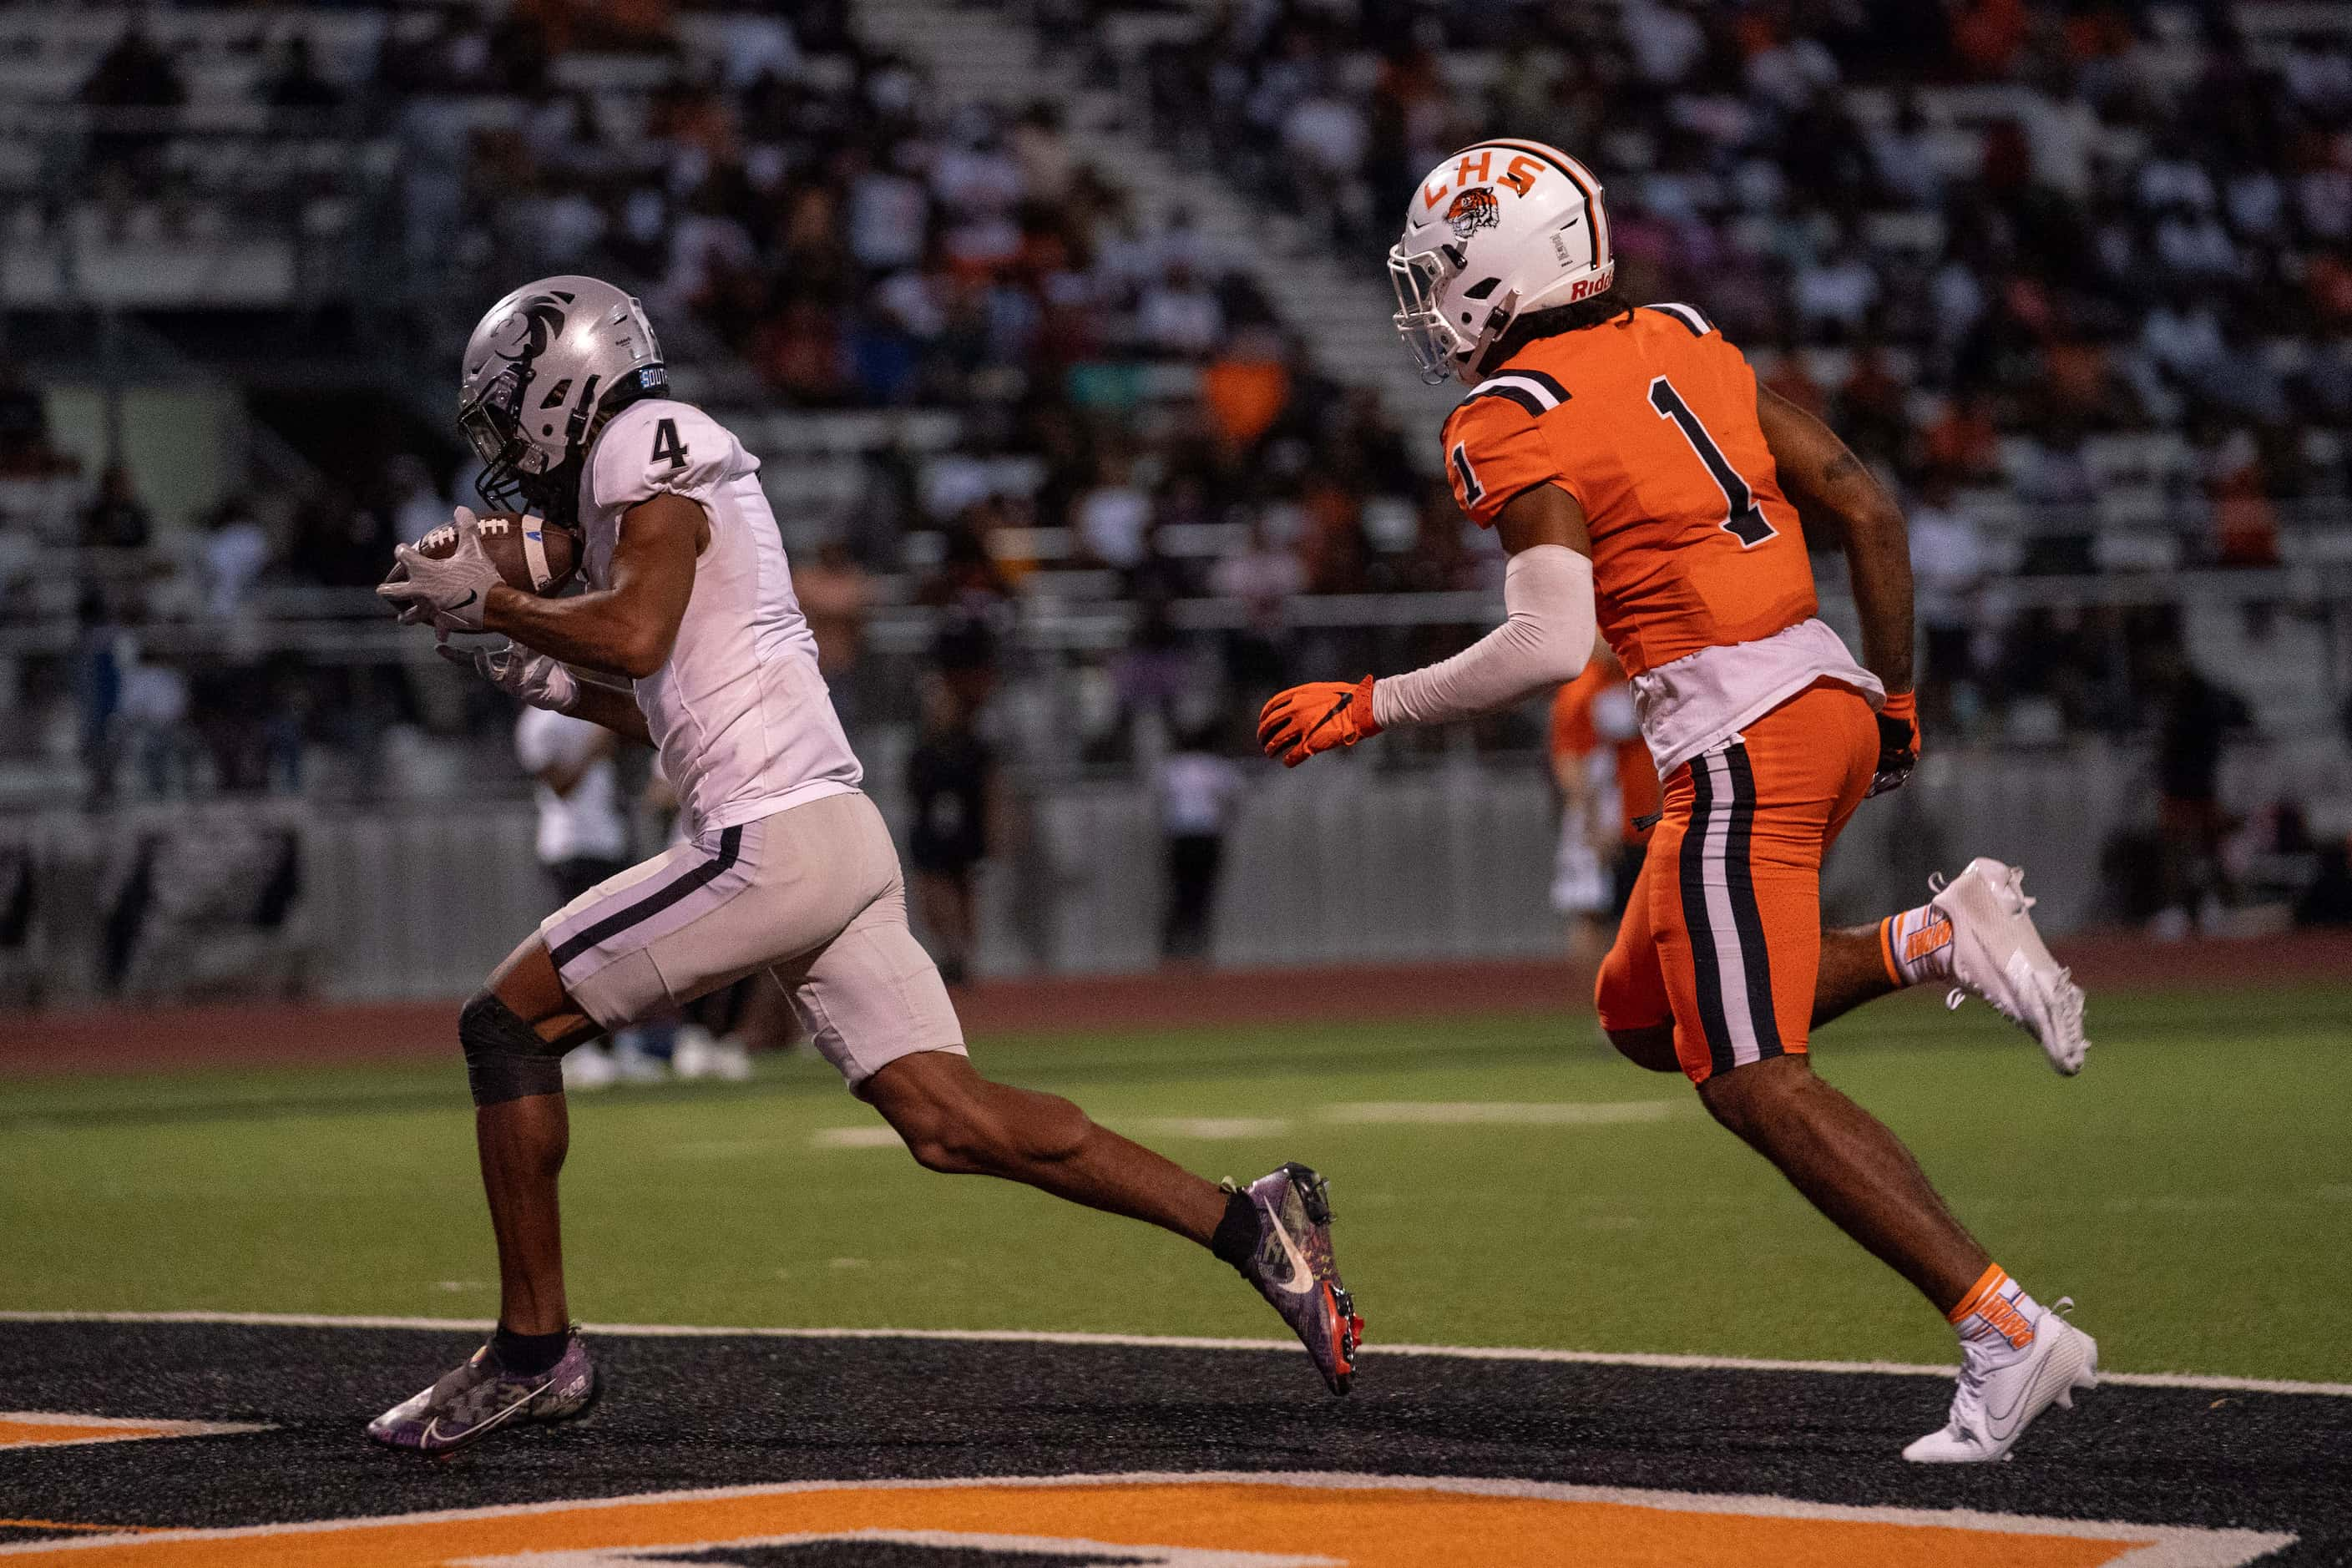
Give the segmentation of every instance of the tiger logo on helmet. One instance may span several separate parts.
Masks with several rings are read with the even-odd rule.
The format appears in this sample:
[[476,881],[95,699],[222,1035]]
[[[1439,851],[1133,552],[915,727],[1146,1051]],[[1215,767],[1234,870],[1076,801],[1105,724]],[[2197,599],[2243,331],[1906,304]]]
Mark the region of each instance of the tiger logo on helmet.
[[1612,287],[1614,270],[1601,184],[1580,163],[1546,143],[1495,138],[1463,149],[1430,172],[1410,200],[1403,233],[1388,255],[1388,268],[1399,307],[1392,321],[1427,382],[1437,384],[1451,376],[1475,385],[1487,352],[1519,316],[1590,299]]
[[1499,223],[1500,205],[1491,187],[1480,186],[1460,192],[1447,208],[1445,218],[1457,238],[1465,241],[1480,229],[1495,227]]

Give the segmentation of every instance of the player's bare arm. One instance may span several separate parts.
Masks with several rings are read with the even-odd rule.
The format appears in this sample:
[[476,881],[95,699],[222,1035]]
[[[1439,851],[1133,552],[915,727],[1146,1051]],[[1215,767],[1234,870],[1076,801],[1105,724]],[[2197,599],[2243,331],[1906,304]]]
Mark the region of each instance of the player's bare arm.
[[1914,603],[1907,534],[1901,509],[1856,456],[1821,421],[1769,389],[1759,386],[1758,415],[1784,492],[1796,507],[1808,534],[1836,541],[1846,553],[1864,642],[1863,663],[1882,680],[1888,696],[1879,713],[1883,752],[1871,795],[1900,786],[1916,764],[1920,747],[1914,688]]
[[595,723],[623,739],[651,747],[654,742],[644,713],[629,691],[589,680],[574,680],[575,695],[560,709],[566,714]]
[[1508,708],[1577,675],[1591,657],[1596,622],[1589,534],[1581,507],[1570,493],[1556,485],[1532,485],[1505,505],[1496,518],[1496,531],[1508,557],[1505,581],[1506,622],[1462,654],[1402,676],[1307,684],[1280,692],[1262,710],[1258,738],[1266,753],[1294,766],[1318,752],[1349,745],[1396,724],[1454,721]]
[[1826,425],[1776,393],[1759,386],[1758,413],[1784,492],[1797,508],[1809,534],[1836,542],[1847,555],[1862,627],[1864,664],[1893,692],[1909,692],[1913,686],[1913,586],[1906,525],[1900,508],[1867,468]]
[[488,589],[482,626],[570,665],[638,679],[652,675],[667,661],[692,592],[696,560],[709,539],[709,522],[700,504],[682,497],[660,493],[626,511],[613,556],[610,586],[561,598],[541,598],[500,583]]

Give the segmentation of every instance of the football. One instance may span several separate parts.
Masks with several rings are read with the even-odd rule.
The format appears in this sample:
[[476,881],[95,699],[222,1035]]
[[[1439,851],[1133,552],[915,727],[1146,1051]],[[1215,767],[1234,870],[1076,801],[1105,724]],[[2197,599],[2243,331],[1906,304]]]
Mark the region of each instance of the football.
[[[509,586],[541,596],[559,594],[569,584],[578,566],[578,537],[569,529],[546,524],[542,520],[509,512],[480,515],[478,521],[483,548]],[[431,559],[445,559],[456,549],[457,535],[454,522],[436,528],[416,542],[415,549]]]

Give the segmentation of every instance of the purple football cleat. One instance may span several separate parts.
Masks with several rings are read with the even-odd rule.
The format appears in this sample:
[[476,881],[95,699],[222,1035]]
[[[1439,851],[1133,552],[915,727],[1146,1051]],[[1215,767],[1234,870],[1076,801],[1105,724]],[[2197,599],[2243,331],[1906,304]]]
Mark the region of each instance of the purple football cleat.
[[489,1344],[422,1392],[384,1412],[368,1425],[368,1435],[379,1443],[427,1454],[447,1454],[480,1439],[504,1426],[565,1421],[584,1414],[595,1397],[598,1381],[583,1342],[574,1327],[560,1360],[544,1373],[527,1376],[509,1373],[499,1364]]
[[1291,1162],[1241,1190],[1257,1210],[1261,1229],[1257,1247],[1242,1271],[1300,1338],[1334,1394],[1346,1394],[1349,1387],[1364,1325],[1337,1272],[1329,1230],[1331,1220],[1327,1182],[1307,1165]]

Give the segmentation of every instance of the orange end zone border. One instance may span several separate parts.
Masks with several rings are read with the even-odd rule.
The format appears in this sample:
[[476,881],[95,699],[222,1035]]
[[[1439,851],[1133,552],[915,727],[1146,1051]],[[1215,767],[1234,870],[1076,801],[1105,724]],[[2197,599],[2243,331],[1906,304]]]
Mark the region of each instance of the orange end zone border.
[[1989,1559],[2024,1568],[2231,1568],[2294,1542],[2289,1534],[1813,1503],[1780,1499],[1489,1480],[1339,1474],[1202,1473],[951,1480],[796,1483],[232,1530],[163,1531],[0,1545],[0,1555],[68,1554],[75,1568],[188,1568],[299,1563],[326,1568],[435,1568],[512,1563],[519,1568],[612,1568],[614,1553],[858,1538],[1076,1554],[1089,1549],[1148,1550],[1165,1568],[1414,1568],[1472,1561],[1489,1568],[1532,1568],[1559,1563],[1567,1542],[1580,1568],[1796,1562],[1832,1568],[1979,1568]]
[[66,1413],[0,1411],[0,1449],[131,1441],[256,1432],[268,1429],[267,1425],[106,1417]]

